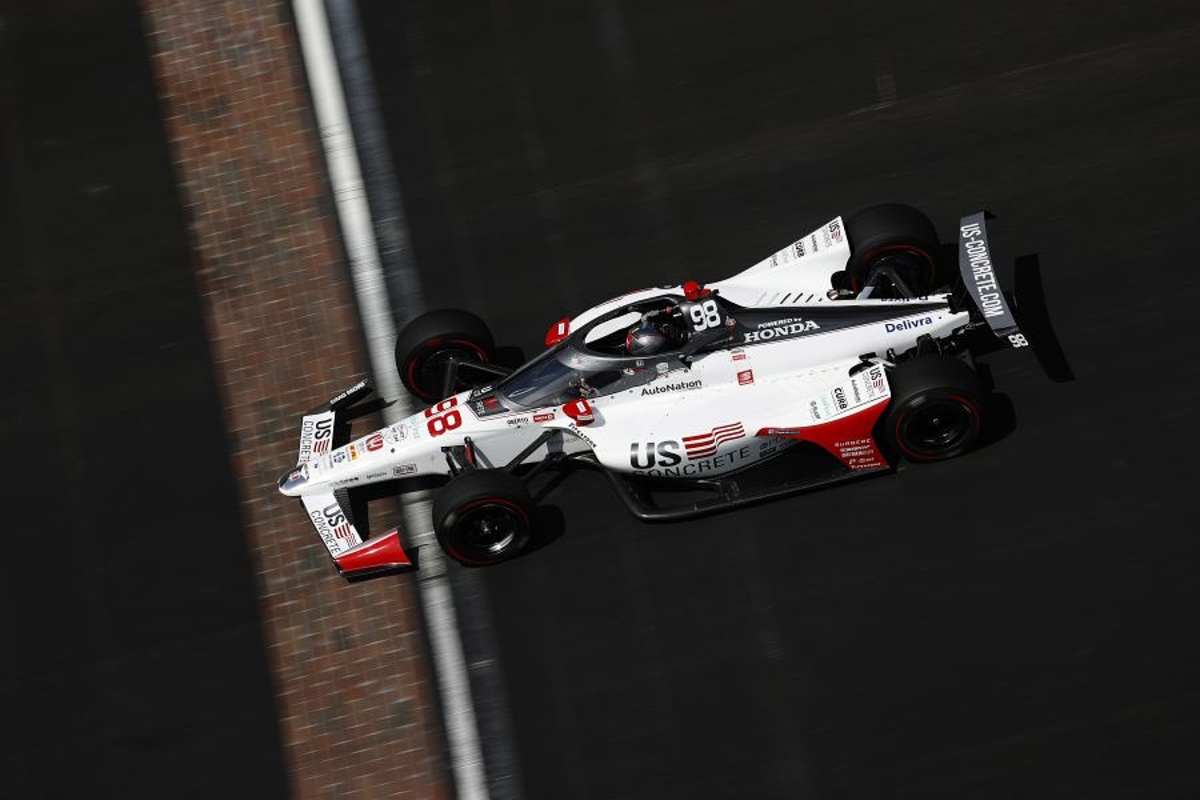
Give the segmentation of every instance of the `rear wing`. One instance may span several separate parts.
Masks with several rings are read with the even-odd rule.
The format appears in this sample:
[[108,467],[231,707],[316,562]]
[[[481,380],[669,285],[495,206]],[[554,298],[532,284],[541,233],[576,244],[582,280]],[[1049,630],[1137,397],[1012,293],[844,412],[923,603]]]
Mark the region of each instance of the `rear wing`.
[[978,312],[997,338],[1014,348],[1027,346],[1028,342],[1016,321],[1000,286],[988,241],[986,220],[990,215],[986,212],[979,212],[962,218],[958,229],[959,269],[965,291]]
[[995,262],[988,239],[986,222],[994,216],[985,211],[961,218],[958,233],[958,248],[961,285],[955,285],[953,302],[970,308],[972,322],[981,329],[985,324],[997,344],[990,347],[1029,348],[1051,380],[1062,382],[1074,380],[1074,375],[1052,325],[1045,301],[1037,254],[1018,256],[1013,266],[1014,290],[1009,294],[1001,286],[996,273]]

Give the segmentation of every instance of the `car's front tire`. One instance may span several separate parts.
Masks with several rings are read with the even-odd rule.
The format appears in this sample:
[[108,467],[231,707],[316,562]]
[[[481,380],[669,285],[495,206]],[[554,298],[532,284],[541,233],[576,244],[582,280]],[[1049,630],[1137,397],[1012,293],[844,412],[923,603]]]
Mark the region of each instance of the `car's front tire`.
[[912,461],[927,462],[948,459],[965,453],[976,443],[982,429],[983,419],[982,411],[986,394],[983,382],[973,368],[960,359],[941,355],[924,355],[904,361],[889,371],[892,400],[880,423],[880,438],[891,452]]
[[488,566],[508,560],[523,551],[530,543],[533,512],[533,502],[524,483],[511,473],[496,469],[482,469],[464,473],[456,477],[439,492],[433,504],[433,521],[439,544],[448,556],[466,566]]
[[[484,321],[470,312],[454,309],[444,309],[428,312],[414,319],[403,328],[396,341],[395,358],[401,381],[411,394],[429,404],[445,399],[445,379],[451,357],[484,363],[494,362],[495,348],[492,333]],[[472,387],[460,378],[450,388],[450,394]]]

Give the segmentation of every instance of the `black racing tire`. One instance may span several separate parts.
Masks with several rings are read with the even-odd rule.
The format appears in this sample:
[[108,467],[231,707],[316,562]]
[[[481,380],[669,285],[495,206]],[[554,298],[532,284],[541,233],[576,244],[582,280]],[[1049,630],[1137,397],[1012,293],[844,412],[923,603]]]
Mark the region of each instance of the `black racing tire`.
[[864,209],[846,220],[846,232],[852,252],[846,268],[850,289],[857,293],[869,280],[873,271],[880,266],[887,265],[897,270],[917,296],[929,294],[943,282],[939,258],[940,245],[935,226],[923,212],[911,206],[900,204],[881,204]]
[[892,396],[890,404],[880,422],[879,438],[891,453],[915,462],[932,462],[956,457],[970,450],[979,437],[983,422],[982,411],[986,394],[983,382],[973,368],[958,358],[940,355],[924,355],[902,362],[888,372]]
[[[470,312],[454,309],[442,309],[428,312],[414,319],[403,328],[396,341],[395,352],[396,365],[402,382],[409,392],[427,404],[442,400],[445,366],[450,356],[488,363],[494,362],[495,348],[492,333],[484,321]],[[452,391],[460,391],[471,386],[460,381]]]
[[478,567],[496,564],[514,557],[524,550],[530,542],[533,513],[533,502],[525,485],[518,477],[502,470],[483,469],[464,473],[451,480],[436,496],[433,505],[433,522],[439,544],[447,555],[464,566]]

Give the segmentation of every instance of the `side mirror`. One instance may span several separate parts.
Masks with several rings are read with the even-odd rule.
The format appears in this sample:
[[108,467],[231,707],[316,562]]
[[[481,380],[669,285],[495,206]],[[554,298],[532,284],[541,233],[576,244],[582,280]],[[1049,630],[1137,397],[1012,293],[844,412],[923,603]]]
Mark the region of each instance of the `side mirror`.
[[588,401],[584,399],[579,399],[567,403],[562,406],[562,410],[563,414],[573,420],[577,425],[581,427],[592,424],[595,420],[594,413]]

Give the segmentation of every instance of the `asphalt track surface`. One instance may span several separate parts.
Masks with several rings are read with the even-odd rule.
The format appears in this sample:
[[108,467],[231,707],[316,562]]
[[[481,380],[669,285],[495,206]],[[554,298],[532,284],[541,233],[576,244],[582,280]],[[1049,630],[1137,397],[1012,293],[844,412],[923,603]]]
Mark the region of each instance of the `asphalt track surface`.
[[[1200,655],[1193,455],[1199,380],[1191,356],[1200,281],[1193,264],[1200,138],[1200,14],[1187,3],[1012,3],[1000,8],[871,2],[621,5],[611,2],[520,4],[494,0],[461,4],[362,4],[424,285],[432,305],[465,306],[487,317],[502,340],[534,352],[551,321],[634,286],[727,276],[836,214],[888,199],[925,207],[948,239],[960,213],[994,210],[993,244],[1002,255],[1038,254],[1054,323],[1078,380],[1054,384],[1023,354],[1000,353],[989,362],[1016,422],[987,447],[961,459],[691,523],[648,526],[631,520],[596,476],[579,475],[551,497],[566,530],[529,557],[478,574],[487,595],[527,798],[1180,798],[1200,795]],[[74,796],[280,796],[285,785],[249,572],[226,455],[206,447],[224,435],[134,4],[61,6],[0,2],[0,261],[4,265],[5,493],[9,536],[2,578],[3,797]],[[182,455],[161,454],[164,430]]]
[[0,798],[284,798],[287,788],[253,579],[228,456],[219,446],[225,432],[178,199],[136,3],[44,4],[0,1],[0,268],[4,281],[0,320],[0,359],[7,379],[2,397],[5,540],[0,586]]
[[610,2],[522,4],[496,0],[453,4],[360,4],[428,304],[469,308],[490,321],[499,340],[534,352],[554,320],[634,287],[726,277],[832,218],[884,200],[925,208],[951,242],[959,215],[990,208],[993,249],[1003,258],[1037,256],[1049,309],[1076,381],[1053,383],[1027,353],[1001,352],[988,359],[1001,400],[1014,414],[985,447],[956,460],[693,522],[647,526],[628,516],[597,475],[579,475],[550,496],[565,532],[525,558],[482,572],[527,798],[1174,798],[1200,795],[1200,593],[1195,577],[1200,558],[1193,503],[1199,378],[1192,358],[1200,282],[1193,260],[1200,165],[1200,15],[1190,3],[920,4],[790,2],[627,4]]

